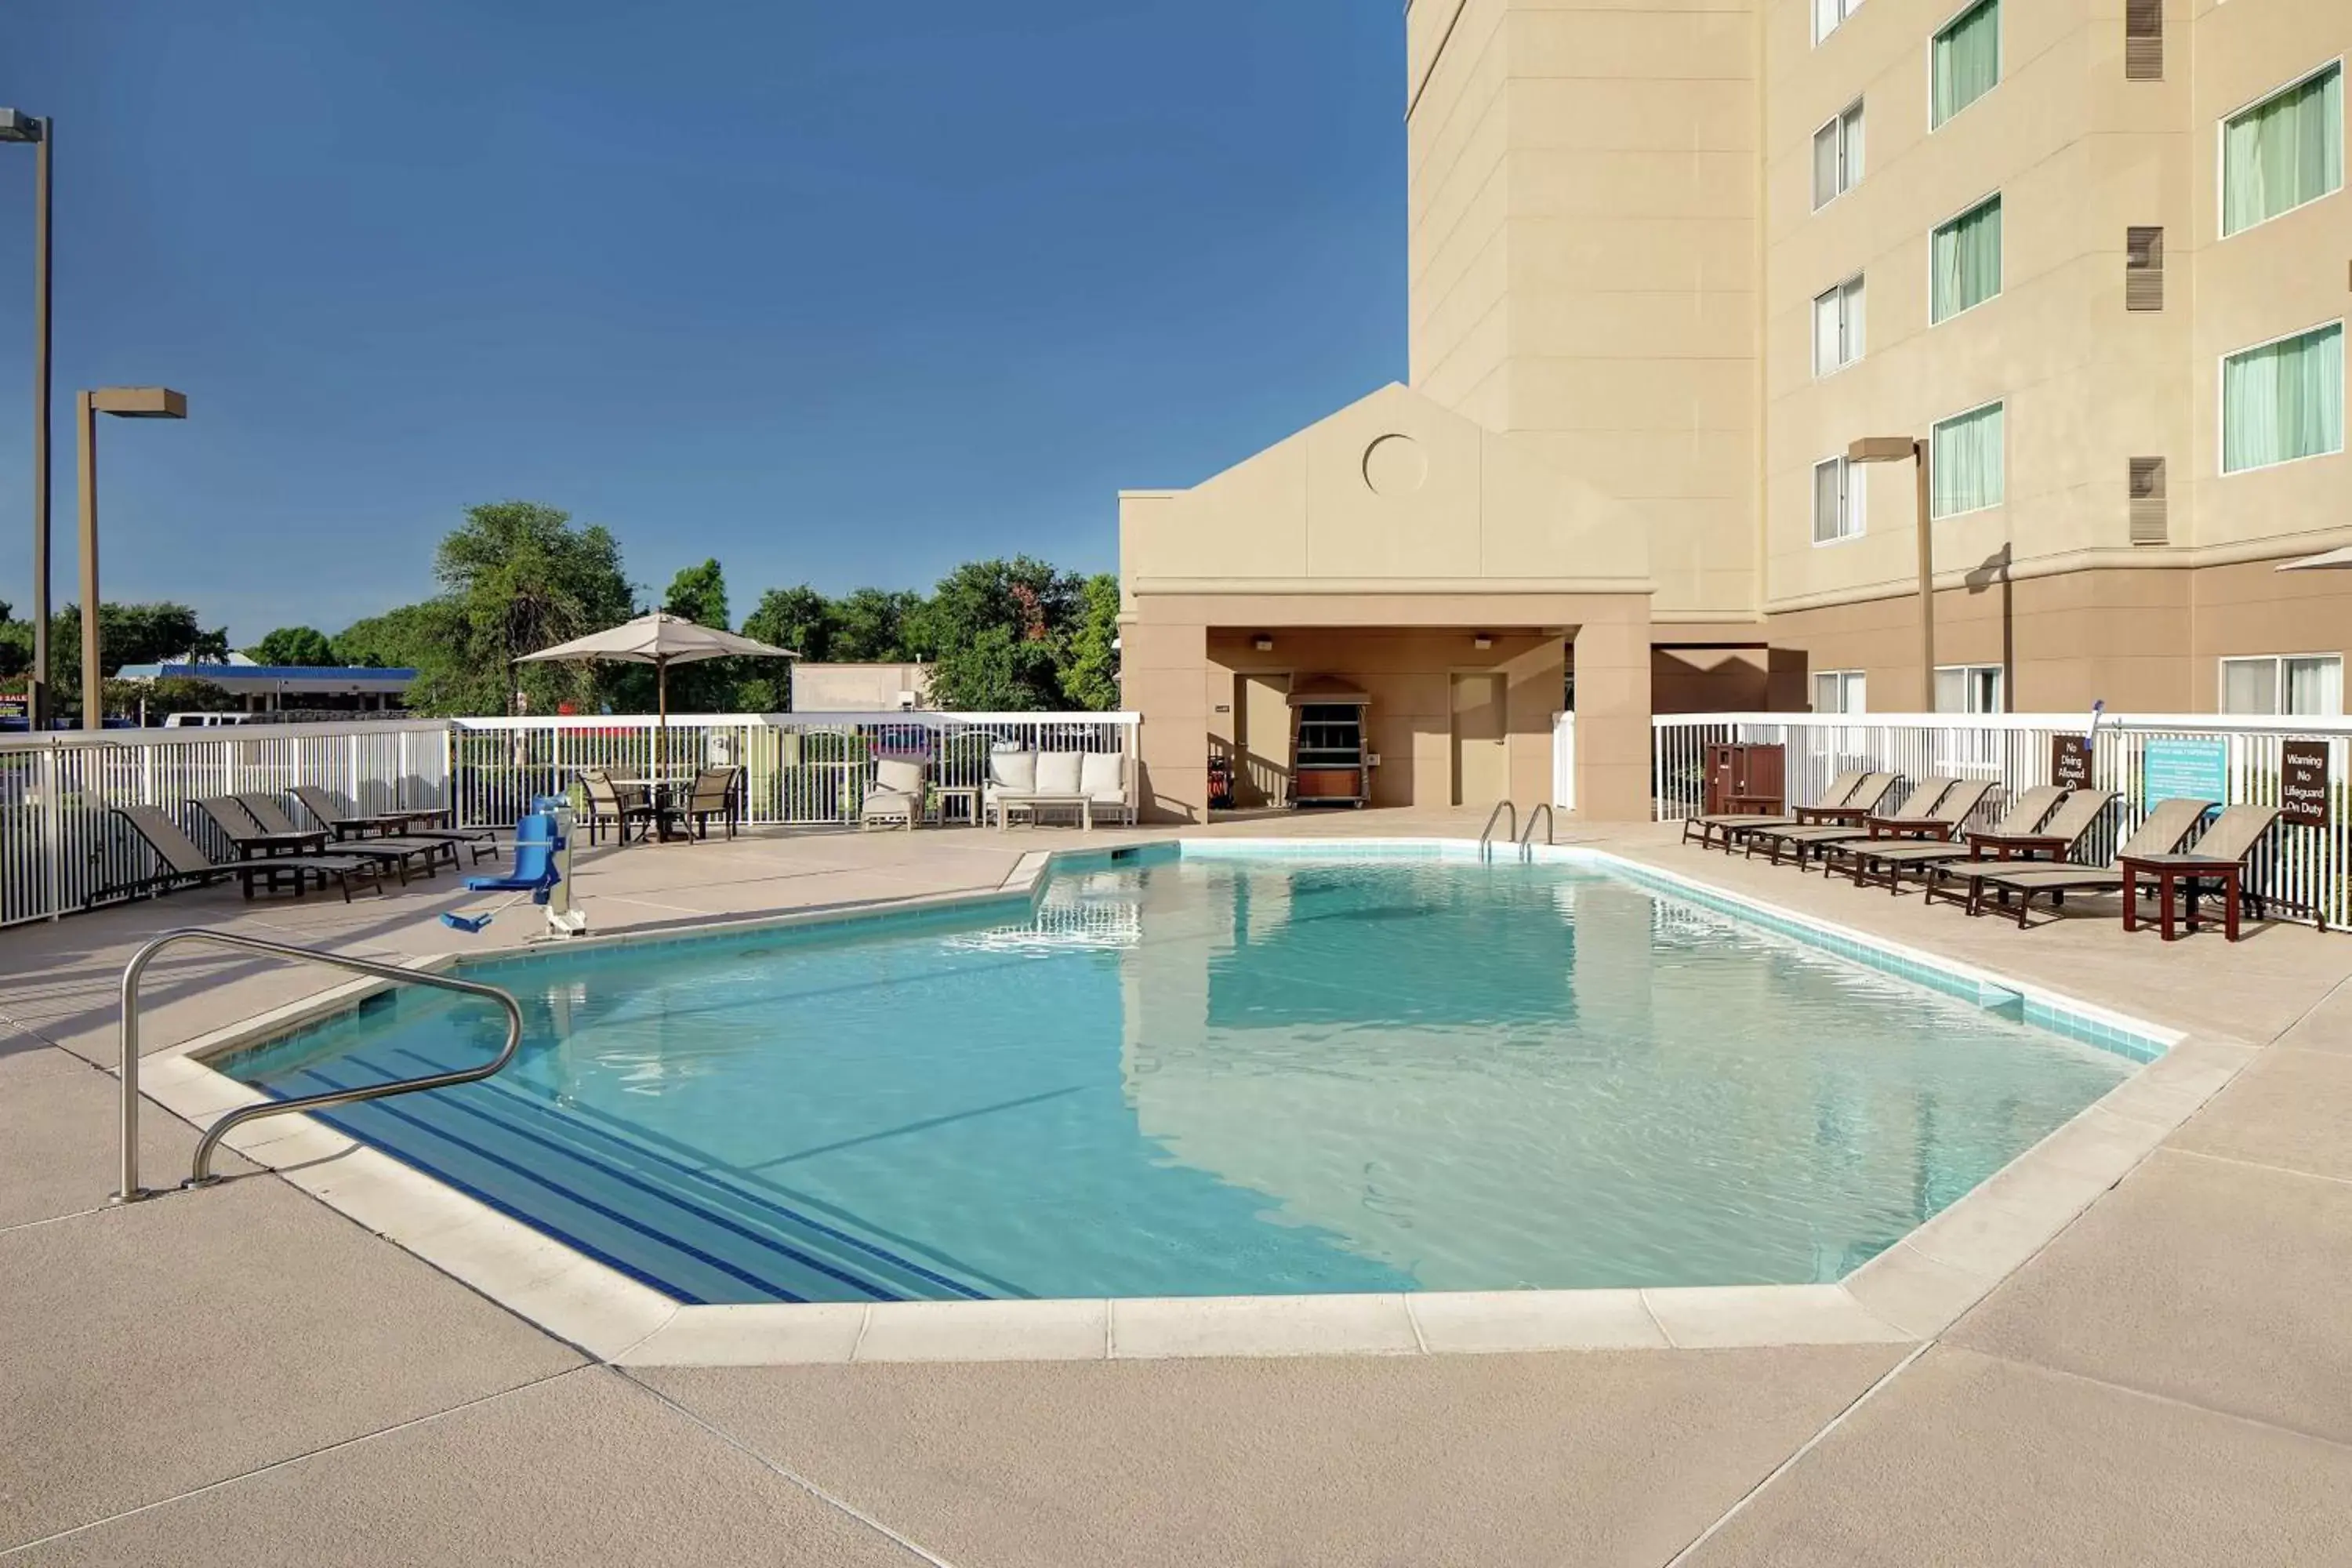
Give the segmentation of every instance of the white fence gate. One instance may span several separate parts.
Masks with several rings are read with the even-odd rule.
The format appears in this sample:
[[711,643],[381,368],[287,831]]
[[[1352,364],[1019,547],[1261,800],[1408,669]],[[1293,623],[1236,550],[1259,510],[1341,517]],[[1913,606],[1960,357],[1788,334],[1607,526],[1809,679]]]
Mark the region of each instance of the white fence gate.
[[[1852,767],[1895,772],[1908,779],[1945,773],[1996,783],[1973,826],[1991,819],[2017,790],[2051,781],[2053,740],[2090,731],[2088,715],[1979,715],[1732,713],[1654,718],[1654,791],[1657,817],[1670,821],[1699,814],[1705,795],[1705,748],[1718,742],[1784,745],[1789,804],[1815,804],[1832,777]],[[2280,804],[2284,745],[2297,741],[2325,743],[2328,753],[2328,823],[2324,826],[2281,826],[2258,855],[2251,885],[2288,910],[2340,928],[2352,923],[2352,720],[2310,718],[2240,718],[2206,715],[2109,715],[2099,720],[2092,752],[2092,785],[2117,795],[2120,805],[2084,846],[2083,858],[2103,864],[2146,815],[2146,753],[2149,742],[2168,739],[2215,739],[2224,742],[2224,803]]]
[[1557,811],[1564,814],[1575,806],[1575,771],[1576,754],[1575,713],[1570,710],[1555,714],[1553,736],[1553,782],[1551,800]]

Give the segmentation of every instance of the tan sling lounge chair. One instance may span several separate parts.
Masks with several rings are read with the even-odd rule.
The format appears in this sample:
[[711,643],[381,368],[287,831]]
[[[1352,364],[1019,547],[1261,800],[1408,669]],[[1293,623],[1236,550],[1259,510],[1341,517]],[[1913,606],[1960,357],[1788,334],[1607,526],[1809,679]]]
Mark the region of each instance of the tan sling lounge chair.
[[1954,855],[1917,865],[1927,902],[1945,896],[1978,913],[1983,878],[2031,868],[2033,855],[2049,856],[2042,868],[2067,860],[2105,817],[2116,796],[2107,791],[2084,790],[2070,793],[2047,820],[2031,831],[2011,831],[2005,821],[1985,831],[1968,834],[1969,854]]
[[[1798,825],[1801,819],[1793,816],[1775,814],[1713,814],[1684,819],[1682,840],[1687,843],[1696,836],[1704,848],[1719,845],[1728,853],[1734,833],[1752,829]],[[1820,805],[1843,807],[1871,774],[1865,769],[1843,772],[1832,780],[1822,795]]]
[[1783,849],[1790,850],[1801,868],[1809,854],[1843,841],[1873,837],[1873,827],[1899,834],[1909,829],[1929,829],[1938,825],[1937,805],[1962,781],[1942,775],[1921,779],[1896,812],[1869,815],[1861,825],[1832,825],[1766,830],[1748,836],[1747,853],[1750,858],[1759,845],[1769,845],[1772,864],[1780,864]]
[[[1955,847],[1948,841],[1924,842],[1884,839],[1846,842],[1837,850],[1850,859],[1855,885],[1863,886],[1874,879],[1883,879],[1892,893],[1898,892],[1900,879],[1904,871],[1955,858]],[[1993,834],[2023,834],[2040,826],[2068,795],[2064,786],[2042,784],[2022,791],[1989,830]],[[1949,796],[1939,807],[1939,816],[1956,802]]]
[[[1979,878],[1970,912],[1981,913],[1984,892],[1991,889],[2005,905],[2011,893],[2017,895],[2016,922],[2023,928],[2036,894],[2048,893],[2056,907],[2067,892],[2121,891],[2125,878],[2118,865],[2097,867],[2068,864],[2022,867]],[[2173,852],[2215,803],[2200,800],[2168,799],[2158,803],[2116,853],[2116,858],[2163,855]]]

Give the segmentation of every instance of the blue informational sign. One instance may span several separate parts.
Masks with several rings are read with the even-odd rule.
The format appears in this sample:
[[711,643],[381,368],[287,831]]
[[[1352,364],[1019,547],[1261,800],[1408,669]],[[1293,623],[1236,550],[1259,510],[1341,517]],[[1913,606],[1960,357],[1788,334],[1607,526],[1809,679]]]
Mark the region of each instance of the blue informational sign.
[[2227,741],[2218,739],[2151,739],[2143,751],[2143,800],[2147,806],[2171,798],[2227,802]]

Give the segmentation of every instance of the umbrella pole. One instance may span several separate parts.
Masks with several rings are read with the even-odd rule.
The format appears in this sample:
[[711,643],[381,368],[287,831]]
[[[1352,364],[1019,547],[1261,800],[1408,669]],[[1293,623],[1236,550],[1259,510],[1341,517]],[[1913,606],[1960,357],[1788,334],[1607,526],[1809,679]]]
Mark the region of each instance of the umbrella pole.
[[656,661],[657,682],[657,732],[655,773],[657,785],[667,783],[667,658],[657,658]]

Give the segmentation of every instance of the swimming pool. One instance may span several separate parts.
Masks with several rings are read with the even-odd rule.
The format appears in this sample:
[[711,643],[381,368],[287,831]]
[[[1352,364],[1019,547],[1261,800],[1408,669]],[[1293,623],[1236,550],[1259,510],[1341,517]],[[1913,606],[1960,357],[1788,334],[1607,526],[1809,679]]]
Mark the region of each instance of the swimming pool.
[[[1490,866],[1458,855],[1232,852],[1194,846],[1057,872],[1039,896],[919,915],[536,953],[466,966],[518,994],[531,1027],[521,1057],[495,1080],[327,1112],[321,1119],[686,1303],[1219,1295],[1814,1282],[1839,1279],[1967,1192],[2132,1071],[2131,1042],[2089,1026],[2046,1027],[1948,977],[1906,974],[1599,862]],[[290,1095],[477,1061],[498,1043],[494,1018],[412,987],[214,1065],[266,1090]]]

